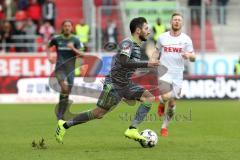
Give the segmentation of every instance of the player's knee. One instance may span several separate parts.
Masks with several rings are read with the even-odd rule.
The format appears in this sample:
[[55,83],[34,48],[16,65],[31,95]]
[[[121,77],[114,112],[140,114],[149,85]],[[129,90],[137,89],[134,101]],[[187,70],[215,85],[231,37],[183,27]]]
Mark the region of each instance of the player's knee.
[[162,100],[165,102],[166,102],[171,99],[171,92],[167,92],[169,93],[166,93],[162,95],[161,96]]
[[96,119],[102,119],[104,117],[105,113],[97,113],[95,116]]
[[104,116],[99,113],[93,113],[94,120],[95,119],[99,119],[104,118],[102,117]]
[[70,88],[67,83],[68,82],[62,81],[60,83],[61,89],[61,93],[65,94],[69,94],[70,92]]
[[63,87],[62,86],[61,93],[65,94],[69,94],[70,92],[69,88],[67,87]]
[[169,101],[169,107],[174,108],[172,107],[176,106],[176,101],[177,100],[173,99]]

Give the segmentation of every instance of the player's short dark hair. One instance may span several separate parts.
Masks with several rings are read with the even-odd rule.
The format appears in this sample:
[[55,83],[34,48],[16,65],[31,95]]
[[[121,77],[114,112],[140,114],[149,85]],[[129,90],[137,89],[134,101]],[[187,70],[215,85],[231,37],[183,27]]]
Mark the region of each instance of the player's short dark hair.
[[133,19],[132,19],[130,23],[130,29],[131,33],[134,33],[138,27],[139,28],[141,29],[143,27],[144,23],[147,23],[147,20],[143,17],[138,17]]
[[183,15],[182,14],[178,12],[174,12],[171,17],[172,20],[173,18],[173,17],[177,16],[181,16],[183,19]]

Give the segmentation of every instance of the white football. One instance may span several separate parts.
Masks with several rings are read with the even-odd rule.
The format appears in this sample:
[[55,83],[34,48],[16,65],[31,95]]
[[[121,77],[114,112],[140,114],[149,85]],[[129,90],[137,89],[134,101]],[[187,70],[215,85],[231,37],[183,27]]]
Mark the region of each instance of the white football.
[[149,148],[153,147],[157,144],[158,140],[158,136],[157,135],[153,130],[149,129],[144,129],[146,130],[143,130],[140,134],[146,138],[148,140],[141,142],[140,141],[141,146],[145,148]]

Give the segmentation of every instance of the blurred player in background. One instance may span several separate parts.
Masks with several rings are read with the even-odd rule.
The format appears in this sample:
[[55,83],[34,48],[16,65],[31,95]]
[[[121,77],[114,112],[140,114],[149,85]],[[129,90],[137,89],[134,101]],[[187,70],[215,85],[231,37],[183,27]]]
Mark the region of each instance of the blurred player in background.
[[162,136],[167,136],[168,134],[167,128],[170,121],[174,115],[174,111],[176,107],[176,100],[180,98],[181,90],[183,81],[184,61],[187,60],[194,62],[195,60],[195,55],[191,38],[181,31],[183,23],[183,16],[179,13],[174,13],[171,18],[170,24],[171,30],[160,35],[157,41],[157,48],[159,49],[161,57],[160,58],[160,63],[168,68],[167,73],[160,77],[159,87],[161,94],[161,90],[165,90],[164,93],[159,96],[160,104],[158,108],[158,112],[159,116],[164,115],[164,109],[168,102],[168,108],[166,113],[164,119],[162,126],[161,133]]
[[159,36],[161,34],[165,32],[166,32],[166,28],[164,24],[162,22],[160,17],[158,18],[157,18],[156,22],[153,26],[152,31],[153,29],[153,39],[155,43],[156,43]]
[[74,74],[76,57],[83,57],[83,53],[79,50],[84,47],[77,37],[72,34],[73,26],[72,22],[69,20],[64,20],[62,24],[62,33],[58,35],[55,35],[49,42],[49,44],[47,48],[47,54],[48,58],[51,63],[55,63],[55,59],[50,52],[50,48],[54,46],[56,47],[57,55],[55,71],[55,76],[61,88],[58,107],[57,116],[58,119],[63,119],[63,115],[65,111],[68,104],[69,99],[69,95],[74,81]]
[[238,62],[235,64],[234,69],[234,74],[236,75],[240,75],[240,58],[239,56]]
[[155,98],[149,91],[138,85],[134,84],[131,80],[132,75],[136,70],[138,68],[150,68],[159,66],[159,61],[156,60],[152,61],[140,61],[141,55],[140,49],[142,41],[146,41],[150,33],[146,19],[142,17],[138,17],[133,19],[130,24],[131,37],[127,38],[120,43],[119,48],[117,54],[113,57],[113,61],[109,75],[106,76],[102,92],[98,100],[96,108],[81,113],[69,121],[59,120],[57,130],[55,135],[58,142],[62,142],[65,133],[67,129],[73,126],[87,122],[94,119],[100,119],[107,113],[115,107],[120,102],[122,98],[129,100],[138,100],[142,102],[132,123],[130,127],[125,131],[125,136],[135,140],[140,141],[147,140],[142,136],[140,135],[137,129],[138,124],[140,124],[150,109],[151,105]]

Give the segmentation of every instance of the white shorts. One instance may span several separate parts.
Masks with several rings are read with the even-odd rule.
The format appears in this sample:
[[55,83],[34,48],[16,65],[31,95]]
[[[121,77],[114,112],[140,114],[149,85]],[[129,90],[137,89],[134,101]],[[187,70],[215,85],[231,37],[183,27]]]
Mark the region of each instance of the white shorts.
[[173,74],[167,73],[165,74],[161,77],[159,79],[168,83],[172,85],[173,91],[173,97],[178,99],[181,98],[181,91],[183,82],[183,78],[182,74]]
[[181,92],[182,88],[179,86],[173,83],[172,86],[173,84],[173,94],[175,98],[180,99],[181,97]]

